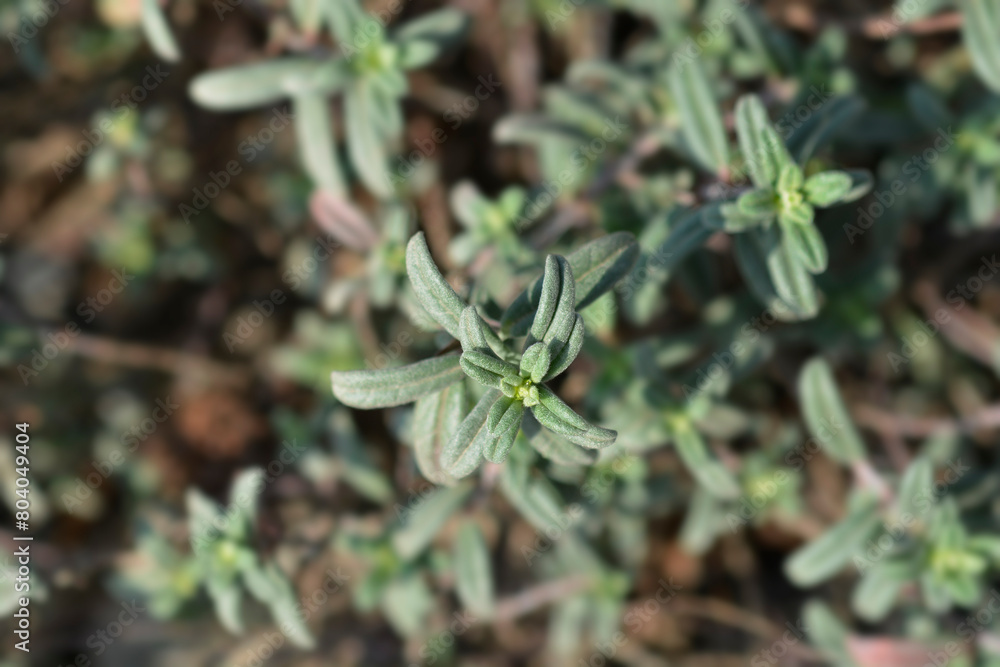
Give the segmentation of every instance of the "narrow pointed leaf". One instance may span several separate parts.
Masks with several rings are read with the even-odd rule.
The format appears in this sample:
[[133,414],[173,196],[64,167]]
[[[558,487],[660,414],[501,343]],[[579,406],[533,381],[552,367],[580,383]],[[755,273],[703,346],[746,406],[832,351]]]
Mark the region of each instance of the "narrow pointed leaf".
[[431,255],[423,232],[418,232],[409,241],[406,251],[406,262],[407,272],[417,298],[430,316],[455,338],[461,340],[462,336],[460,321],[463,312],[468,305],[459,297],[440,273]]
[[849,173],[841,171],[828,171],[813,175],[804,184],[804,191],[807,201],[817,207],[823,208],[834,205],[844,199],[853,188],[853,181]]
[[158,0],[142,0],[142,24],[143,30],[155,54],[170,63],[178,62],[181,58],[181,52],[163,10]]
[[520,381],[518,368],[509,363],[499,359],[491,353],[482,353],[474,350],[462,353],[460,363],[462,369],[467,375],[485,386],[500,390],[502,382],[505,378]]
[[[566,258],[575,281],[575,309],[581,310],[592,303],[611,288],[631,271],[639,255],[639,247],[632,234],[625,232],[618,232],[589,242]],[[514,336],[525,335],[531,326],[533,315],[541,297],[542,277],[539,277],[523,292],[514,301],[504,314],[501,323],[503,330]]]
[[379,135],[374,119],[378,113],[375,107],[377,99],[369,86],[362,82],[351,87],[344,96],[345,125],[350,129],[346,134],[348,150],[352,164],[367,188],[374,194],[384,199],[390,198],[394,192],[389,175],[386,148],[386,138]]
[[463,523],[456,538],[454,557],[456,590],[461,603],[476,616],[487,620],[493,616],[495,604],[492,570],[489,551],[481,530],[475,522],[470,520]]
[[779,160],[774,153],[774,147],[765,138],[766,132],[771,129],[767,112],[759,98],[753,95],[747,95],[738,100],[735,111],[737,135],[745,166],[755,186],[762,189],[771,188],[776,182],[780,167]]
[[773,218],[777,211],[777,204],[774,191],[767,189],[756,189],[742,195],[737,201],[737,205],[739,212],[743,215],[755,220],[762,220]]
[[988,88],[995,92],[1000,92],[1000,40],[996,39],[1000,31],[1000,9],[994,0],[961,0],[960,5],[963,17],[962,26],[963,37],[976,71]]
[[534,380],[534,373],[532,377],[533,381],[547,381],[559,375],[569,367],[579,354],[585,341],[586,327],[582,316],[577,314],[574,326],[567,342],[558,353],[552,359],[546,371],[540,380]]
[[534,449],[544,457],[560,465],[590,465],[596,460],[599,454],[597,450],[583,448],[572,443],[568,440],[542,427],[529,409],[525,414],[522,429]]
[[336,153],[327,99],[325,95],[310,93],[297,95],[292,99],[295,112],[296,135],[305,169],[318,187],[337,196],[344,196],[346,189]]
[[668,73],[668,83],[672,96],[680,114],[682,135],[698,162],[708,170],[718,173],[726,169],[729,161],[728,144],[722,118],[703,69],[697,60],[687,62],[676,60]]
[[441,391],[422,398],[417,401],[413,417],[414,453],[418,467],[425,478],[436,483],[445,484],[451,481],[450,476],[443,468],[441,461],[444,449],[460,425],[469,407],[468,391],[466,381],[453,384]]
[[430,543],[444,524],[463,504],[473,489],[473,484],[464,483],[453,487],[437,489],[423,499],[415,507],[411,507],[405,525],[393,535],[392,541],[398,555],[405,560],[409,560],[420,554]]
[[545,379],[552,361],[548,346],[543,343],[539,342],[526,349],[521,359],[519,371],[522,376],[526,377],[530,377],[533,382],[537,383],[541,382]]
[[850,514],[820,536],[793,553],[785,563],[784,571],[792,582],[801,587],[809,587],[819,583],[833,576],[850,563],[855,555],[862,552],[866,541],[870,538],[880,519],[877,501],[869,500],[859,506]]
[[865,448],[862,438],[856,429],[844,404],[837,387],[830,367],[824,359],[817,357],[809,361],[803,368],[799,376],[798,389],[803,414],[808,428],[813,437],[820,443],[831,458],[845,464],[863,460],[865,456]]
[[779,217],[784,237],[782,242],[788,244],[794,254],[811,274],[820,274],[826,270],[828,263],[828,252],[824,239],[815,225],[811,221],[812,213],[806,209],[807,204],[790,211],[783,211]]
[[617,436],[617,432],[590,424],[582,417],[576,413],[552,392],[544,386],[539,386],[539,392],[540,404],[532,407],[533,414],[540,424],[556,433],[565,437],[575,444],[592,449],[599,449],[612,445]]
[[356,408],[369,409],[401,405],[415,401],[431,393],[439,391],[463,379],[464,374],[460,365],[460,355],[447,355],[392,369],[335,372],[331,374],[334,395],[344,404]]
[[193,100],[205,108],[222,111],[238,110],[273,104],[291,96],[311,93],[328,94],[339,90],[347,80],[346,75],[339,64],[332,64],[308,58],[297,57],[279,59],[208,72],[197,76],[189,85],[189,93]]
[[490,390],[483,395],[473,409],[463,420],[444,449],[441,459],[442,466],[455,478],[459,479],[472,473],[480,464],[486,443],[491,439],[486,423],[490,409],[501,394],[496,390]]
[[710,453],[709,449],[699,433],[694,428],[687,418],[677,418],[671,428],[677,451],[688,470],[703,488],[717,498],[730,499],[738,497],[740,490],[735,478],[723,464]]

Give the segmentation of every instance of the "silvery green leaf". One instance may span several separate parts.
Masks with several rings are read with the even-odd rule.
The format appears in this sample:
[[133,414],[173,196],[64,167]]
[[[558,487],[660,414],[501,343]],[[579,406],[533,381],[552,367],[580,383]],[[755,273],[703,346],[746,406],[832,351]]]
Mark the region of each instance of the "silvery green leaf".
[[303,618],[299,601],[294,589],[282,571],[273,562],[266,565],[244,568],[242,574],[248,589],[255,598],[269,607],[275,622],[281,629],[282,633],[290,639],[298,648],[309,649],[315,647],[315,642]]
[[213,71],[198,75],[189,85],[189,93],[194,101],[205,108],[222,111],[239,110],[276,103],[288,97],[310,93],[329,94],[338,90],[346,83],[348,74],[337,61],[331,63],[308,58],[296,57],[278,59]]
[[463,310],[459,323],[459,338],[464,352],[473,351],[482,353],[489,356],[494,354],[488,343],[485,332],[487,326],[479,315],[475,306],[469,306]]
[[155,54],[168,62],[178,62],[181,58],[180,49],[170,27],[163,10],[158,0],[142,0],[142,24],[143,30]]
[[493,617],[495,601],[494,597],[493,576],[488,547],[478,524],[471,520],[466,520],[457,533],[454,552],[455,576],[456,591],[462,604],[478,618],[487,619]]
[[207,538],[216,535],[220,530],[217,525],[226,526],[225,522],[219,521],[223,516],[217,503],[192,486],[186,491],[185,498],[189,524],[189,530],[192,548],[195,553],[201,552],[207,544]]
[[848,629],[843,625],[826,604],[816,600],[810,600],[803,609],[803,621],[810,638],[820,651],[824,657],[837,667],[857,667],[847,648],[849,635]]
[[699,484],[693,491],[686,515],[680,532],[680,542],[686,552],[696,556],[701,555],[708,551],[715,542],[721,531],[726,527],[725,520],[725,511],[723,502],[705,486]]
[[897,497],[897,512],[901,514],[908,512],[918,516],[928,508],[921,509],[920,498],[926,498],[932,502],[935,496],[930,492],[932,488],[934,467],[931,459],[926,456],[920,456],[911,461],[900,481]]
[[501,389],[505,378],[517,384],[521,382],[517,367],[509,363],[499,359],[491,353],[484,353],[473,350],[462,353],[460,362],[462,370],[470,377],[485,386],[495,389]]
[[398,556],[404,560],[412,560],[426,549],[448,519],[462,506],[475,486],[466,482],[452,487],[444,487],[436,489],[418,501],[415,507],[410,507],[405,524],[392,535],[392,542]]
[[851,607],[859,617],[871,624],[884,620],[894,605],[904,585],[912,581],[918,573],[909,564],[889,561],[875,563],[870,569],[866,570],[852,592]]
[[406,260],[407,272],[417,298],[430,316],[455,338],[461,340],[460,318],[467,305],[455,292],[441,274],[432,258],[423,233],[418,231],[409,241],[406,251]]
[[792,193],[797,192],[803,187],[804,179],[804,175],[801,168],[797,165],[792,163],[787,163],[780,170],[776,190],[781,193]]
[[333,37],[342,44],[350,43],[366,21],[372,21],[373,17],[365,13],[357,0],[341,0],[337,2],[322,2],[322,7],[326,13],[328,23]]
[[566,438],[575,444],[592,449],[600,449],[613,444],[617,436],[617,432],[590,424],[575,412],[545,386],[538,386],[540,403],[531,408],[535,417],[541,425]]
[[575,146],[590,139],[585,132],[574,126],[541,114],[512,114],[503,118],[494,125],[492,133],[493,139],[499,144],[519,144],[538,145],[551,140],[567,141],[569,145]]
[[534,449],[544,457],[560,465],[590,465],[598,458],[598,450],[582,448],[555,434],[541,427],[531,412],[526,411],[522,425],[522,430]]
[[823,208],[831,206],[841,201],[849,194],[853,187],[853,179],[849,173],[841,171],[828,171],[813,175],[804,184],[804,193],[808,202],[818,207]]
[[586,327],[582,317],[578,313],[575,317],[575,323],[568,341],[552,359],[550,364],[541,381],[547,381],[559,375],[570,366],[579,354],[583,346],[586,334]]
[[970,219],[976,226],[983,227],[989,225],[997,215],[997,185],[994,168],[975,164],[968,164],[963,171],[962,179],[966,194],[966,200]]
[[347,130],[346,135],[348,150],[352,164],[367,188],[374,194],[384,199],[391,198],[393,191],[388,164],[385,137],[380,136],[375,120],[377,113],[375,96],[369,84],[363,81],[359,81],[347,90],[344,96],[344,113]]
[[775,153],[777,147],[768,138],[768,132],[772,132],[767,112],[759,98],[754,95],[745,95],[738,100],[735,111],[737,135],[746,168],[755,186],[761,189],[771,189],[776,182],[782,162]]
[[769,189],[756,189],[745,193],[739,197],[736,203],[739,213],[753,220],[765,220],[773,218],[777,211],[777,203],[776,196],[773,190]]
[[544,531],[554,529],[561,530],[566,529],[563,508],[563,502],[558,492],[547,478],[531,474],[524,478],[514,473],[514,466],[509,465],[504,467],[501,477],[501,488],[508,501],[516,508],[520,515],[538,531]]
[[206,577],[205,582],[208,594],[212,600],[216,615],[222,625],[230,632],[238,635],[244,632],[242,618],[243,592],[235,580],[225,580],[213,577]]
[[259,499],[265,484],[265,478],[264,471],[259,468],[249,468],[239,473],[233,482],[229,496],[229,503],[232,508],[238,508],[239,513],[248,527],[252,527],[256,522]]
[[[575,281],[575,309],[581,310],[592,303],[631,271],[639,254],[639,247],[632,234],[625,232],[617,232],[587,243],[566,258]],[[542,294],[542,277],[538,277],[524,292],[517,297],[504,314],[500,326],[514,337],[526,334],[531,326],[534,313]]]
[[787,321],[814,317],[818,310],[818,298],[810,276],[800,261],[790,262],[782,244],[779,230],[772,228],[755,228],[734,237],[734,249],[737,262],[751,292],[780,319]]
[[824,239],[816,226],[812,222],[814,213],[811,207],[806,203],[789,210],[782,211],[779,216],[783,237],[782,244],[788,244],[791,251],[811,274],[819,274],[825,271],[828,265],[828,252]]
[[535,383],[542,382],[546,376],[552,361],[548,346],[543,343],[539,342],[527,348],[521,358],[519,371],[522,376],[529,377]]
[[414,437],[414,453],[418,467],[426,479],[439,484],[447,484],[451,482],[450,475],[443,469],[441,461],[445,447],[451,439],[461,423],[469,407],[469,401],[466,381],[461,381],[450,386],[441,391],[419,399],[416,404],[412,425]]
[[796,162],[804,165],[817,151],[828,143],[860,116],[867,106],[863,99],[853,95],[836,96],[822,103],[819,109],[813,110],[807,118],[793,129],[786,138],[786,146]]
[[414,638],[426,630],[428,614],[434,609],[435,600],[420,571],[413,570],[392,580],[386,585],[380,606],[382,613],[393,629],[403,637]]
[[798,389],[803,414],[808,428],[812,436],[824,447],[824,451],[833,459],[846,464],[864,460],[866,454],[863,440],[855,428],[837,387],[831,369],[825,360],[820,357],[815,357],[804,366],[799,376]]
[[850,177],[852,182],[850,190],[844,195],[838,203],[848,203],[859,200],[868,194],[874,187],[874,179],[871,173],[866,170],[843,170]]
[[730,471],[715,457],[710,453],[709,449],[699,433],[695,429],[687,417],[677,417],[671,423],[670,428],[678,454],[688,470],[701,486],[715,497],[725,499],[733,499],[739,496],[740,488]]
[[340,371],[331,374],[334,395],[344,404],[354,408],[367,409],[396,406],[412,402],[429,394],[443,389],[463,379],[464,375],[461,368],[459,355],[445,355],[401,367],[378,370]]
[[819,300],[814,281],[807,268],[794,247],[784,235],[780,235],[774,227],[770,229],[762,230],[768,270],[777,295],[787,304],[791,305],[795,311],[805,317],[813,317],[819,310]]
[[488,211],[489,203],[473,182],[465,180],[457,184],[452,188],[449,199],[451,209],[461,225],[467,229],[475,229],[480,226],[483,217]]
[[729,157],[728,143],[723,122],[703,68],[697,60],[686,62],[676,59],[668,72],[668,83],[674,103],[677,105],[681,121],[681,133],[694,156],[704,168],[719,174],[728,167]]
[[1000,92],[1000,42],[996,39],[1000,31],[1000,9],[994,0],[960,0],[959,5],[963,14],[962,35],[977,73],[991,91]]
[[456,9],[447,8],[428,13],[407,23],[392,34],[392,39],[402,47],[403,58],[401,64],[406,70],[425,66],[437,58],[443,50],[460,39],[466,30],[469,22],[466,14]]
[[477,469],[481,461],[485,445],[491,439],[486,423],[490,409],[501,394],[498,390],[489,390],[479,400],[473,409],[463,420],[444,449],[441,458],[441,464],[448,473],[457,479],[467,476]]
[[823,581],[836,574],[852,561],[853,557],[862,552],[866,541],[871,537],[880,520],[879,507],[875,499],[868,499],[851,510],[847,516],[824,533],[796,551],[786,560],[784,569],[786,574],[792,582],[801,587],[810,587]]
[[484,455],[486,459],[494,463],[503,463],[513,445],[520,428],[525,409],[524,403],[519,400],[513,400],[505,396],[500,396],[491,408],[487,421],[487,428],[491,437],[484,445]]
[[533,322],[525,346],[529,347],[538,341],[546,343],[553,357],[558,356],[568,341],[576,323],[575,302],[575,283],[572,271],[566,258],[550,254],[546,260],[546,264],[541,293]]
[[313,93],[304,93],[293,97],[293,106],[295,113],[296,136],[304,165],[306,171],[318,187],[336,196],[343,197],[346,191],[337,156],[330,118],[327,99],[325,95]]

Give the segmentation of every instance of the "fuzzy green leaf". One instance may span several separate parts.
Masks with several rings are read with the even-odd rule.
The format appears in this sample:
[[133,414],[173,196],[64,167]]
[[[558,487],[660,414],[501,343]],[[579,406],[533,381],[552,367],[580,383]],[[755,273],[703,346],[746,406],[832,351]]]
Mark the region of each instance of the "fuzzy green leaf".
[[466,14],[456,9],[447,8],[428,13],[407,23],[392,34],[392,39],[402,47],[402,59],[401,64],[406,70],[422,67],[437,59],[444,49],[458,41],[467,29],[469,21]]
[[790,210],[781,212],[779,219],[782,229],[784,244],[788,244],[792,252],[811,274],[820,274],[826,270],[828,263],[828,252],[824,239],[816,226],[812,222],[813,212],[810,206],[804,204]]
[[195,102],[206,108],[221,111],[233,111],[273,104],[291,96],[310,94],[329,94],[342,88],[347,80],[347,73],[337,61],[333,63],[298,57],[279,59],[208,72],[197,76],[189,85],[189,94]]
[[851,603],[852,608],[859,617],[870,623],[876,623],[883,620],[892,609],[903,587],[915,577],[914,568],[908,564],[889,561],[876,563],[864,573],[861,579],[852,592]]
[[461,368],[459,355],[445,355],[401,367],[379,370],[367,370],[336,372],[331,374],[334,395],[344,404],[355,408],[368,409],[397,406],[415,401],[431,393],[439,391],[463,379],[464,375]]
[[404,526],[393,534],[392,541],[398,555],[405,560],[411,560],[424,551],[445,523],[463,504],[475,486],[466,482],[453,487],[437,489],[423,499],[414,507],[408,507],[408,518]]
[[340,197],[345,195],[346,190],[335,146],[326,95],[310,93],[293,96],[293,106],[295,113],[296,134],[305,170],[319,188]]
[[960,7],[963,15],[962,28],[963,37],[976,71],[988,88],[995,92],[1000,92],[1000,41],[996,38],[1000,31],[1000,9],[994,0],[961,0]]
[[775,185],[781,166],[785,161],[778,154],[779,148],[773,141],[773,132],[765,107],[756,95],[748,95],[740,98],[737,102],[735,112],[737,135],[745,166],[755,186],[761,189],[768,189]]
[[527,410],[522,425],[522,430],[534,449],[544,457],[560,465],[589,465],[596,461],[599,454],[597,450],[582,448],[555,434],[541,427],[537,420],[531,412]]
[[473,409],[463,420],[442,452],[441,463],[448,473],[458,480],[472,473],[480,464],[485,446],[491,439],[486,423],[490,409],[502,393],[496,390],[489,390],[480,399]]
[[575,444],[591,449],[600,449],[613,444],[618,432],[593,425],[576,413],[552,392],[544,386],[538,386],[540,403],[531,408],[535,417],[541,425],[566,438]]
[[794,164],[790,163],[784,165],[780,171],[777,184],[777,191],[781,193],[794,193],[799,191],[803,186],[804,180],[804,176],[801,168]]
[[386,138],[380,135],[378,126],[374,120],[380,116],[378,106],[380,101],[369,83],[365,81],[358,81],[344,94],[344,122],[350,130],[346,134],[347,145],[352,164],[367,188],[374,194],[384,199],[389,199],[394,193],[389,175],[386,148]]
[[[575,281],[575,309],[581,310],[595,301],[631,271],[639,255],[639,247],[632,235],[626,232],[618,232],[587,243],[566,258]],[[520,336],[527,333],[533,322],[533,316],[541,297],[543,277],[539,277],[523,292],[514,301],[504,314],[501,323],[502,329],[514,336]]]
[[558,356],[568,341],[576,323],[575,302],[575,284],[572,271],[566,258],[554,255],[548,255],[538,305],[525,346],[529,347],[539,340],[548,346],[552,356]]
[[755,189],[742,195],[737,201],[737,206],[739,213],[755,221],[771,219],[777,213],[777,203],[776,196],[773,190],[769,189]]
[[844,464],[864,460],[865,456],[864,444],[849,415],[838,390],[830,367],[824,359],[816,356],[806,364],[800,374],[798,384],[799,397],[807,427],[814,438],[823,446],[830,457]]
[[469,407],[469,399],[466,381],[461,381],[450,386],[441,391],[419,399],[416,404],[412,425],[414,437],[414,453],[417,464],[423,476],[434,483],[445,484],[451,481],[450,476],[442,467],[441,461],[444,449],[460,425]]
[[489,552],[481,530],[475,522],[468,520],[460,528],[456,538],[454,556],[456,592],[463,605],[479,618],[488,619],[493,616],[495,603],[492,571]]
[[815,206],[822,208],[832,206],[845,198],[853,187],[853,181],[850,174],[842,171],[828,171],[813,175],[806,181],[803,188],[807,201]]
[[142,27],[153,51],[157,56],[168,62],[178,62],[181,58],[180,49],[158,0],[142,0]]
[[732,499],[738,497],[740,490],[736,480],[725,466],[711,454],[700,434],[696,431],[688,418],[679,417],[674,419],[670,427],[678,453],[688,470],[703,488],[717,498]]
[[518,368],[509,363],[499,359],[491,353],[484,353],[473,350],[462,353],[460,363],[462,369],[467,375],[485,386],[495,389],[501,389],[504,379],[512,380],[516,382],[520,381]]
[[694,156],[701,165],[711,171],[718,173],[726,169],[729,161],[728,143],[722,118],[703,69],[697,60],[686,62],[677,59],[668,72],[667,79],[673,100],[678,109],[681,122],[681,133]]
[[851,561],[854,556],[862,550],[866,540],[870,538],[880,519],[878,503],[872,498],[858,505],[848,516],[821,535],[793,553],[785,563],[784,571],[792,582],[801,587],[809,587],[819,583],[836,574]]
[[415,293],[421,304],[431,317],[455,338],[462,340],[462,331],[460,325],[461,316],[467,305],[456,293],[441,274],[432,258],[423,233],[419,232],[409,240],[406,251],[406,262],[407,272]]
[[539,383],[544,380],[551,364],[552,358],[550,354],[548,346],[543,343],[539,342],[527,348],[521,358],[519,371],[522,376],[529,377],[535,383]]
[[561,374],[565,369],[569,367],[579,354],[583,346],[586,334],[586,329],[583,317],[577,314],[575,318],[575,323],[569,337],[569,339],[559,352],[553,357],[550,364],[541,381],[547,381]]
[[494,463],[502,463],[506,458],[517,436],[525,410],[524,402],[517,400],[513,400],[505,396],[500,396],[491,408],[487,420],[487,428],[492,439],[487,441],[484,447],[484,455],[486,459]]

